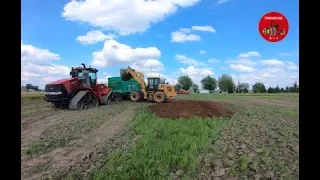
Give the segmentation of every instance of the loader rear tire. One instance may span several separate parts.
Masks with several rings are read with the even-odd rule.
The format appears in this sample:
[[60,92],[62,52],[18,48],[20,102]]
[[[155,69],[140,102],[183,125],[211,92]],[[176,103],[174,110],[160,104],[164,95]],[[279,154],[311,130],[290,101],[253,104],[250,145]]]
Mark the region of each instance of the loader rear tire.
[[134,102],[137,102],[141,100],[141,94],[138,92],[132,92],[130,95],[130,100]]
[[165,93],[161,91],[158,91],[154,93],[153,98],[154,102],[159,103],[164,103],[166,101],[166,97]]

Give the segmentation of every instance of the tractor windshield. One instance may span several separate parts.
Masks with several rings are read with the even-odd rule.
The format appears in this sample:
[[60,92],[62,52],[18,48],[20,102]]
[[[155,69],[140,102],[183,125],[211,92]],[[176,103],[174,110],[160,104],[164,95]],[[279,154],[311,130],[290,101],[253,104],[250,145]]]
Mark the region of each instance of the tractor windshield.
[[[89,71],[90,84],[92,85],[96,85],[97,79],[96,72],[92,71]],[[77,70],[79,71],[75,71],[72,73],[72,77],[75,77],[82,78],[82,74],[83,74],[81,70]]]
[[82,76],[82,71],[73,71],[71,72],[70,73],[71,77],[74,77],[72,78],[76,77],[81,78]]
[[82,73],[83,72],[79,71],[78,70],[77,74],[76,78],[77,77],[81,78],[82,77]]
[[94,72],[89,72],[89,76],[91,85],[96,85],[97,80],[96,75],[96,73]]

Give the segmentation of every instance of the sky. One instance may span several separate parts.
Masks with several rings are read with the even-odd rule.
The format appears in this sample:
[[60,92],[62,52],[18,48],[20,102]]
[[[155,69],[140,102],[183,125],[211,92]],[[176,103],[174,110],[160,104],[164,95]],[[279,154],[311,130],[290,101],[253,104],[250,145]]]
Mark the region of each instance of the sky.
[[[255,82],[262,82],[267,87],[280,87],[291,86],[295,81],[299,82],[299,30],[298,17],[299,6],[297,0],[270,0],[266,1],[256,0],[71,0],[46,1],[32,0],[22,0],[21,43],[21,84],[31,83],[42,88],[48,83],[63,78],[68,78],[71,67],[77,67],[84,63],[98,69],[98,81],[106,84],[109,77],[116,77],[120,75],[120,68],[132,67],[148,76],[159,76],[165,78],[169,83],[176,84],[179,76],[188,75],[196,85],[201,86],[200,80],[209,75],[217,79],[224,73],[231,75],[235,83],[249,83],[251,87]],[[285,39],[276,43],[268,42],[261,37],[258,30],[259,21],[262,16],[271,11],[277,11],[285,15],[289,22],[289,30]]]

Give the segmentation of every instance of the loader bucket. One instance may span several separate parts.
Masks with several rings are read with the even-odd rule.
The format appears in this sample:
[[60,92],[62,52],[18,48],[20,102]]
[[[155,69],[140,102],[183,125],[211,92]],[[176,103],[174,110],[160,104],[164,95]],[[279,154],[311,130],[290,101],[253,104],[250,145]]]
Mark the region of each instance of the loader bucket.
[[123,81],[127,81],[131,79],[132,77],[130,73],[124,69],[120,69],[120,74],[121,78]]

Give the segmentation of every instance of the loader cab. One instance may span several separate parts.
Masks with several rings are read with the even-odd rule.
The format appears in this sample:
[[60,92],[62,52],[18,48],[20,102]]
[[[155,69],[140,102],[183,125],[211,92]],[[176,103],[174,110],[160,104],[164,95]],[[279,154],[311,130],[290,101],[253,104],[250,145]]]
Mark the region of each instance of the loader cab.
[[90,83],[91,86],[95,86],[97,83],[97,74],[98,70],[90,67],[89,68],[85,68],[79,67],[77,68],[72,68],[70,72],[70,76],[72,77],[76,77],[81,78],[82,76],[82,72],[86,69],[89,73],[89,77]]
[[158,88],[159,83],[160,85],[160,78],[158,77],[150,77],[146,80],[148,81],[148,84],[147,89],[150,91],[159,89]]

